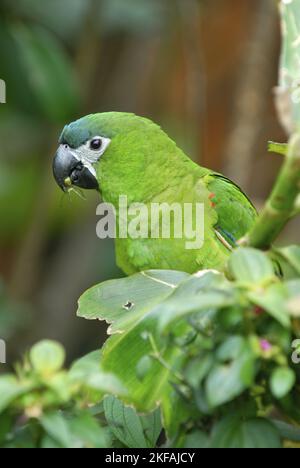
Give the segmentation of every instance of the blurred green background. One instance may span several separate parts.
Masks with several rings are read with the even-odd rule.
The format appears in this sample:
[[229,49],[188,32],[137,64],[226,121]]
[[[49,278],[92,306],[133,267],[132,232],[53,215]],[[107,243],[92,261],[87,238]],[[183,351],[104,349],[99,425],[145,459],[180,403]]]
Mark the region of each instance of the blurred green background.
[[[223,172],[240,184],[260,206],[270,189],[280,164],[280,157],[267,155],[267,140],[285,141],[286,137],[278,125],[274,108],[272,89],[276,86],[280,38],[279,25],[275,0],[111,0],[0,0],[0,78],[5,80],[7,88],[6,104],[0,105],[0,337],[7,340],[9,364],[33,343],[42,338],[57,339],[65,345],[70,360],[99,346],[105,338],[105,325],[76,318],[76,302],[82,292],[97,282],[122,275],[115,265],[112,241],[99,241],[95,234],[97,194],[87,192],[85,200],[61,194],[53,180],[51,166],[60,131],[66,123],[88,113],[116,110],[133,112],[153,118],[199,163]],[[282,241],[297,242],[299,227],[293,223],[285,233]]]

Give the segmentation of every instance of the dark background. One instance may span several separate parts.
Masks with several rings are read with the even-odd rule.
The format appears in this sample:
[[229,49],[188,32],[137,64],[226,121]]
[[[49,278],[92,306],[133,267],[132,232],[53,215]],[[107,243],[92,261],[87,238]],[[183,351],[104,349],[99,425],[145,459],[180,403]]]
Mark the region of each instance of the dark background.
[[[97,282],[122,275],[115,266],[112,241],[99,241],[95,234],[97,193],[86,193],[86,200],[61,194],[52,177],[51,164],[60,131],[66,123],[88,113],[116,110],[134,112],[154,119],[199,163],[224,173],[242,186],[260,207],[269,192],[280,165],[280,156],[267,154],[267,140],[285,141],[285,136],[278,124],[273,102],[273,89],[276,85],[280,42],[280,33],[275,0],[270,0],[37,0],[0,0],[0,77],[7,82],[7,104],[0,104],[0,338],[7,339],[9,364],[34,342],[43,338],[55,338],[66,346],[69,360],[99,346],[105,337],[105,327],[98,322],[89,322],[76,318],[76,302],[82,292]],[[298,241],[298,226],[293,224],[285,233],[282,241]]]

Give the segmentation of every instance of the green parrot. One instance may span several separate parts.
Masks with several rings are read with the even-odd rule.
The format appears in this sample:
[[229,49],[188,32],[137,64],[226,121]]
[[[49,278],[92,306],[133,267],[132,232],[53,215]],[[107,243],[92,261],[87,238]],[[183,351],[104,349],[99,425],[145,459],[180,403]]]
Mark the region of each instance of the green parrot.
[[53,172],[57,183],[64,191],[68,191],[72,186],[87,189],[99,190],[103,201],[115,207],[117,220],[120,215],[119,201],[121,196],[126,196],[129,205],[138,203],[147,206],[158,204],[180,205],[201,203],[204,208],[204,242],[198,249],[186,248],[187,240],[186,236],[165,238],[142,237],[126,238],[117,235],[115,242],[117,264],[128,275],[141,271],[152,269],[172,269],[193,273],[203,269],[212,269],[223,270],[230,253],[236,245],[236,241],[245,235],[252,226],[257,216],[257,212],[251,202],[238,186],[225,177],[210,170],[199,166],[186,156],[159,126],[148,119],[127,113],[109,112],[86,116],[66,126],[60,136],[59,147],[53,162]]

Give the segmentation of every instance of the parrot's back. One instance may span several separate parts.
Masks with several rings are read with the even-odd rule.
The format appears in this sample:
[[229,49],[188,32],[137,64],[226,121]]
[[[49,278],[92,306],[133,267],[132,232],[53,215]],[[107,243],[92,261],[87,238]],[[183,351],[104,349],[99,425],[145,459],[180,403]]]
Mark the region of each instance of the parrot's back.
[[[149,226],[149,237],[133,239],[116,239],[116,245],[117,263],[128,274],[149,269],[172,269],[193,273],[203,269],[212,269],[223,270],[229,255],[236,246],[237,241],[251,229],[257,216],[257,212],[251,202],[239,187],[221,175],[215,174],[208,170],[199,169],[193,162],[189,174],[181,180],[181,183],[166,190],[153,198],[148,204],[149,212],[153,203],[172,205],[179,204],[184,217],[185,207],[192,205],[193,220],[190,231],[198,230],[197,236],[203,240],[198,247],[194,239],[194,246],[188,248],[187,245],[192,244],[185,234],[186,230],[182,229],[183,235],[180,239],[173,236],[169,238],[152,238]],[[203,211],[199,210],[198,215],[202,219],[196,219],[197,215],[196,205],[203,206]],[[171,222],[171,232],[175,224]]]

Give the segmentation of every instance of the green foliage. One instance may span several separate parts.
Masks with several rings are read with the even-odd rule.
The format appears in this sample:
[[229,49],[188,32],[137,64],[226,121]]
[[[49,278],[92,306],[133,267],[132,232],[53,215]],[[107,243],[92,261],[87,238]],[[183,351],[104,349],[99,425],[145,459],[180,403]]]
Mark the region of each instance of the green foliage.
[[137,446],[154,447],[161,430],[159,411],[147,416],[138,416],[134,409],[126,407],[114,396],[104,398],[104,405],[99,404],[105,394],[124,395],[126,391],[116,376],[103,371],[100,366],[100,352],[92,353],[76,362],[69,371],[63,369],[65,353],[60,344],[49,341],[42,341],[31,349],[23,364],[16,367],[15,375],[9,374],[0,376],[0,447],[67,448],[99,448],[103,447],[141,444]]
[[[78,315],[86,318],[106,320],[110,324],[109,331],[111,335],[100,352],[94,352],[78,361],[67,371],[63,370],[64,350],[56,343],[46,341],[33,346],[22,366],[17,366],[16,375],[6,375],[0,378],[0,431],[3,446],[74,447],[156,447],[163,428],[167,447],[230,447],[245,448],[280,447],[283,443],[298,443],[300,421],[298,384],[300,372],[291,359],[293,340],[299,337],[300,295],[300,276],[282,279],[276,275],[276,265],[267,254],[254,249],[239,248],[230,256],[226,275],[210,270],[193,275],[172,271],[149,271],[123,279],[105,282],[90,289],[80,298]],[[278,251],[293,270],[297,266],[300,248],[295,246]],[[280,421],[272,420],[272,414],[279,415]]]
[[[138,415],[134,409],[129,407],[125,407],[119,400],[112,396],[107,396],[104,400],[104,410],[106,419],[114,436],[126,446],[132,448],[150,448],[155,446],[162,429],[160,419],[159,409],[148,415]],[[130,431],[125,429],[130,427]]]
[[0,66],[0,74],[4,80],[10,83],[9,103],[16,109],[36,118],[42,117],[47,122],[62,123],[69,119],[78,110],[79,102],[77,86],[70,63],[64,51],[53,34],[40,27],[33,25],[29,27],[24,24],[17,24],[1,21],[1,29],[0,36],[3,46],[3,56]]
[[[299,304],[300,280],[282,280],[275,274],[274,265],[267,255],[255,249],[239,249],[233,253],[228,263],[228,278],[216,272],[205,272],[190,276],[168,271],[156,272],[152,271],[115,281],[101,284],[86,292],[79,301],[79,315],[91,319],[104,319],[111,324],[109,331],[114,335],[105,343],[101,361],[104,370],[114,373],[128,390],[127,395],[122,397],[125,402],[133,405],[140,411],[153,411],[157,406],[161,407],[164,428],[171,442],[179,446],[187,435],[185,427],[190,427],[192,433],[205,421],[206,429],[205,440],[209,439],[212,446],[279,446],[279,432],[267,418],[272,407],[291,415],[298,396],[293,397],[297,371],[291,364],[291,345],[293,337],[298,335],[298,322],[295,318],[295,309]],[[219,441],[218,436],[218,426],[226,415],[231,413],[234,406],[241,416],[233,422],[232,431]],[[300,251],[299,247],[291,247],[293,254],[286,248],[283,252],[287,261],[291,257],[293,266]],[[256,419],[263,415],[266,419]],[[246,439],[240,440],[242,433]]]
[[215,448],[280,448],[281,444],[279,434],[275,426],[265,419],[259,418],[255,418],[244,421],[236,416],[225,416],[215,427],[213,431],[211,446]]
[[77,111],[78,99],[72,71],[68,60],[53,36],[41,28],[36,27],[28,28],[19,25],[10,29],[20,58],[20,69],[26,79],[27,79],[30,91],[39,111],[48,119],[54,122],[65,122]]
[[0,278],[0,321],[1,339],[8,340],[16,331],[21,331],[30,323],[31,319],[31,311],[29,307],[23,304],[10,300],[7,293],[5,285]]

